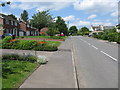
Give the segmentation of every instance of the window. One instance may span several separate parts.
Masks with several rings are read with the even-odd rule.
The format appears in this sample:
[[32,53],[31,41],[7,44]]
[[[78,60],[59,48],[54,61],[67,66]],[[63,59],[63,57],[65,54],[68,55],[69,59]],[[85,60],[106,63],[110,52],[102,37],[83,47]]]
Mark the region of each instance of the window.
[[11,21],[11,25],[13,25],[13,21]]
[[9,24],[11,25],[11,20],[9,20]]
[[15,22],[15,26],[17,26],[17,22]]
[[15,22],[13,20],[13,25],[15,25]]
[[8,24],[9,24],[9,22],[6,18],[5,23]]

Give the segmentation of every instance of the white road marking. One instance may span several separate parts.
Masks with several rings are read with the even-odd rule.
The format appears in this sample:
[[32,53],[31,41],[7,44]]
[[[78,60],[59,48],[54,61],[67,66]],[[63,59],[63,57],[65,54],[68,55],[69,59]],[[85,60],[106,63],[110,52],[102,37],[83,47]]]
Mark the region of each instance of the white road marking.
[[[99,51],[110,58],[115,61],[119,61],[117,59],[104,52],[105,51]],[[98,50],[98,48],[84,40],[80,38],[78,38],[85,42],[89,45]]]
[[117,59],[111,56],[103,51],[99,51],[104,54],[115,61],[119,61]]
[[91,45],[89,42],[88,45]]
[[99,49],[93,45],[90,46],[94,47],[92,48]]

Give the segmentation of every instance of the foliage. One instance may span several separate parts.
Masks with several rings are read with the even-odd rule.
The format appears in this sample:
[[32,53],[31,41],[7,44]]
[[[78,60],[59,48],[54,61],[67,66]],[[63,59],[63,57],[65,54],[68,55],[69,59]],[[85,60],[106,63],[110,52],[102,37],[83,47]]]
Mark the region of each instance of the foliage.
[[21,40],[13,39],[15,40],[10,39],[6,38],[8,39],[4,38],[3,40],[2,47],[4,49],[13,49],[26,50],[34,50],[47,51],[56,51],[57,50],[57,46],[47,44],[47,42],[45,41],[39,41],[25,40]]
[[69,30],[70,35],[76,34],[78,30],[76,26],[71,26]]
[[3,8],[7,3],[7,5],[11,5],[9,4],[12,2],[8,1],[4,3],[2,3],[0,4]]
[[21,19],[26,22],[28,22],[28,18],[29,20],[28,15],[28,13],[25,9],[22,14],[21,12]]
[[68,35],[68,30],[67,25],[66,25],[64,20],[59,16],[58,15],[56,22],[56,28],[58,29],[60,34],[62,33],[66,35],[67,37]]
[[24,61],[28,61],[34,63],[32,62],[37,62],[37,57],[33,55],[29,54],[28,55],[22,54],[24,55],[12,54],[5,54],[1,56],[3,57],[2,58],[3,62],[5,60],[15,60]]
[[99,34],[95,33],[92,35],[95,39],[96,38],[104,40],[107,40],[111,42],[115,42],[120,43],[120,33],[116,32],[116,31],[115,27],[114,29],[106,30],[103,31],[105,32],[100,32],[98,33]]
[[47,27],[51,25],[53,20],[51,14],[50,16],[49,10],[45,11],[40,11],[42,12],[38,11],[39,12],[33,15],[31,21],[30,19],[30,24],[34,27],[38,29],[39,29],[40,32],[40,28],[41,29],[45,27]]
[[50,36],[54,36],[56,32],[54,28],[50,27],[48,31],[47,32],[48,35]]
[[90,32],[88,28],[86,27],[82,27],[79,31],[78,33],[81,35],[89,35]]
[[9,43],[10,41],[11,39],[12,41],[12,37],[11,36],[7,36],[1,41],[4,43]]

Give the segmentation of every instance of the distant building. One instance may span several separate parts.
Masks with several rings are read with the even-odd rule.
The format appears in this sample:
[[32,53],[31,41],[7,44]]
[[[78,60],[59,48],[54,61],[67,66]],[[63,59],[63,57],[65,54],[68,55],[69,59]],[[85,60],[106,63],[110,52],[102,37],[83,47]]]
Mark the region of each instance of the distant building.
[[114,26],[102,26],[104,25],[94,26],[92,24],[91,29],[92,27],[92,31],[98,31],[109,30],[117,27]]

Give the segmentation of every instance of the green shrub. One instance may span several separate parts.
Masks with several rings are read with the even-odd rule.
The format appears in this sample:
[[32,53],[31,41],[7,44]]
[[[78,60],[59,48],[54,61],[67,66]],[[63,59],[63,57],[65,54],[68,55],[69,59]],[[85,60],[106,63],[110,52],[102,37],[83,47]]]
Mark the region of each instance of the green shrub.
[[28,54],[29,55],[25,55],[11,54],[5,54],[1,56],[3,57],[2,58],[3,62],[5,60],[13,60],[26,61],[33,62],[37,62],[37,58],[38,59],[36,56]]
[[97,38],[97,33],[93,33],[92,37],[93,36],[95,38]]
[[1,41],[4,43],[9,43],[10,41],[11,39],[12,41],[12,37],[11,36],[7,36]]
[[24,38],[24,36],[21,36],[21,38]]
[[108,41],[112,42],[116,41],[117,38],[117,34],[115,33],[109,33],[108,36]]
[[[49,45],[45,41],[16,40],[8,43],[3,43],[2,47],[3,49],[19,49],[19,50],[37,50],[37,51],[49,51],[49,50],[52,51],[52,50],[54,51],[57,50],[57,46],[54,46],[54,45]],[[43,42],[42,44],[41,42]],[[45,43],[44,42],[45,42]]]

